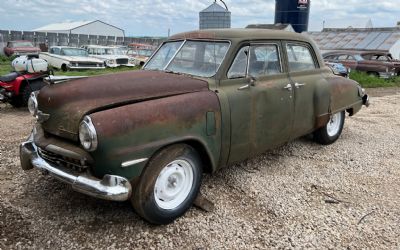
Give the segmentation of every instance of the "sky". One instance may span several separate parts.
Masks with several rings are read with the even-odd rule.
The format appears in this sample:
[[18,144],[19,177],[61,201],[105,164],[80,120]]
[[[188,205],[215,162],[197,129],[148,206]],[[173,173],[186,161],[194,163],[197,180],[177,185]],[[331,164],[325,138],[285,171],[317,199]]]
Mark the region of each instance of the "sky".
[[[0,0],[0,29],[7,30],[30,30],[53,23],[69,21],[100,20],[118,27],[124,29],[127,36],[167,36],[169,28],[171,34],[198,29],[199,12],[214,2],[213,0],[143,0],[139,1],[135,0],[59,0],[55,1],[45,0]],[[309,31],[320,31],[325,20],[325,27],[365,27],[370,18],[374,27],[394,27],[400,19],[400,7],[399,0],[311,0],[311,9]],[[232,14],[232,28],[242,28],[251,23],[274,23],[275,0],[224,0]]]

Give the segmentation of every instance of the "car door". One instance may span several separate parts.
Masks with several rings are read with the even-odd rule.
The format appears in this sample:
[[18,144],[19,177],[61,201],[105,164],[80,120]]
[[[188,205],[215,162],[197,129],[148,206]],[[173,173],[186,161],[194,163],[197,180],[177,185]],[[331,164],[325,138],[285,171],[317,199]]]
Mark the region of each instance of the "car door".
[[267,42],[248,45],[242,47],[237,54],[227,74],[228,79],[221,81],[221,85],[228,99],[230,110],[231,138],[231,145],[228,163],[239,161],[266,150],[284,142],[288,140],[293,119],[293,90],[287,75],[284,71],[281,62],[280,43],[272,42]]
[[311,132],[315,128],[314,97],[315,90],[321,79],[321,70],[315,53],[310,44],[298,42],[285,42],[285,48],[288,65],[289,76],[294,88],[294,119],[291,137],[293,139]]

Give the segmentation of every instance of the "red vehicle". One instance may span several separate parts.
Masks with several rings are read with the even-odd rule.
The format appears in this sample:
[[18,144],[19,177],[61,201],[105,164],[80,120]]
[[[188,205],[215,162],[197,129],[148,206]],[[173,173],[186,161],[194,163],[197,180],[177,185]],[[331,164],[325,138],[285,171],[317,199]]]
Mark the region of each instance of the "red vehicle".
[[22,40],[20,41],[9,41],[4,49],[4,51],[5,55],[9,56],[16,55],[36,55],[41,51],[40,48],[36,47],[35,48],[31,41]]
[[34,91],[40,90],[42,87],[46,85],[43,81],[44,78],[48,76],[48,73],[26,73],[12,72],[6,75],[0,76],[0,101],[7,102],[16,107],[26,106],[31,93]]

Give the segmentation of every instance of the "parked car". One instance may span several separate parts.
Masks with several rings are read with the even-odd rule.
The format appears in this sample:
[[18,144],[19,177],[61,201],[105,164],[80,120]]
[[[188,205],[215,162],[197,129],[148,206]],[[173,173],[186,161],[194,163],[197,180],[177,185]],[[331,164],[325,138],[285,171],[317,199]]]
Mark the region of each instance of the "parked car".
[[393,63],[395,68],[395,71],[397,76],[400,76],[400,61],[398,60],[393,59],[392,55],[389,53],[378,51],[368,51],[362,53],[362,57],[366,59],[367,60],[371,60],[376,61]]
[[343,64],[339,63],[327,62],[325,62],[326,65],[331,68],[334,74],[344,77],[349,78],[349,76],[351,69],[346,68]]
[[132,58],[135,65],[138,65],[143,66],[151,56],[154,51],[149,49],[132,49],[132,48],[127,51],[127,55],[131,58]]
[[113,67],[126,66],[131,67],[135,66],[134,61],[134,60],[129,58],[120,48],[107,46],[89,45],[81,47],[88,51],[89,55],[90,56],[104,61],[104,64],[108,67]]
[[75,190],[94,197],[117,201],[130,200],[137,213],[150,222],[157,224],[169,223],[186,212],[198,194],[203,173],[212,173],[219,169],[261,153],[301,136],[312,133],[319,144],[331,144],[339,138],[343,129],[346,111],[351,117],[360,110],[363,104],[368,105],[368,97],[357,82],[334,75],[324,62],[315,44],[301,34],[281,31],[242,29],[221,29],[189,32],[173,36],[160,47],[140,71],[130,71],[76,80],[63,84],[48,85],[30,99],[31,113],[39,119],[31,135],[20,147],[21,166],[25,170],[37,168],[71,185]]
[[10,56],[15,55],[17,56],[22,55],[37,55],[40,51],[40,49],[32,44],[32,42],[25,40],[23,40],[19,41],[8,41],[6,47],[4,47],[4,52],[6,56]]
[[330,62],[341,63],[348,68],[359,71],[365,72],[371,75],[383,78],[390,78],[396,75],[396,69],[394,63],[390,62],[386,62],[373,60],[367,60],[362,56],[362,52],[358,51],[336,51],[332,52],[326,53],[323,56],[326,61]]
[[43,52],[39,54],[39,58],[46,60],[52,67],[63,70],[63,71],[79,69],[105,69],[104,61],[96,58],[90,57],[87,51],[83,49],[73,47],[61,46],[54,46],[49,49],[49,52]]

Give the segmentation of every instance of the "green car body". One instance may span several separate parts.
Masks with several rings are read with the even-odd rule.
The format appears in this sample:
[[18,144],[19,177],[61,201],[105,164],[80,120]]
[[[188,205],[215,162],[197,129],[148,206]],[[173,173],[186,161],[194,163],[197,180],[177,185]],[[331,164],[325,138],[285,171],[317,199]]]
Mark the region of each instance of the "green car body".
[[[41,164],[34,160],[41,157],[54,168],[59,168],[78,178],[71,180],[49,169],[54,176],[75,186],[77,190],[90,195],[111,200],[125,200],[131,198],[131,190],[121,196],[110,196],[99,194],[99,190],[91,191],[94,187],[82,187],[78,176],[112,186],[120,183],[112,184],[111,176],[122,177],[131,184],[121,183],[126,187],[134,186],[148,163],[157,152],[170,145],[185,143],[195,149],[201,157],[204,172],[212,173],[221,168],[261,153],[319,129],[327,124],[332,114],[346,110],[352,116],[369,100],[357,82],[334,75],[324,62],[315,44],[307,38],[296,33],[268,30],[228,29],[187,32],[173,36],[165,43],[176,41],[204,41],[225,43],[227,50],[215,67],[216,74],[209,77],[199,77],[166,71],[144,70],[81,79],[59,84],[53,84],[43,88],[37,96],[38,122],[29,140],[21,146],[21,163],[25,170]],[[262,65],[266,73],[271,66],[275,70],[273,74],[262,74],[255,77],[249,73],[253,69],[247,60],[245,75],[228,77],[232,65],[241,50],[250,58],[253,46],[275,52],[274,65]],[[92,151],[84,149],[79,140],[79,127],[85,116],[89,116],[97,134],[97,148]],[[301,50],[299,55],[307,59],[311,55],[313,67],[302,70],[303,65],[290,55],[289,48]],[[258,57],[270,56],[259,52]],[[291,67],[297,67],[295,72],[291,72]],[[36,150],[38,154],[33,157],[32,152]]]

